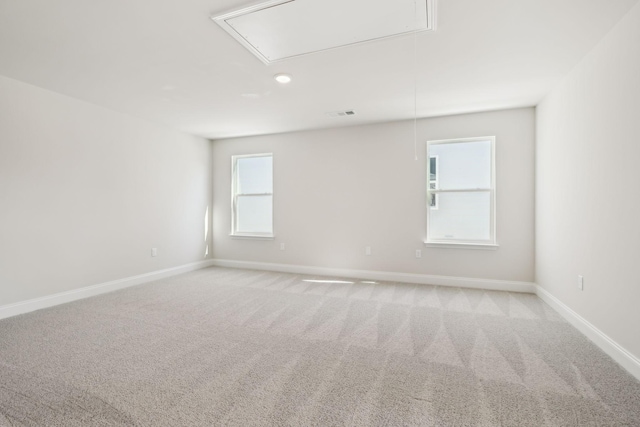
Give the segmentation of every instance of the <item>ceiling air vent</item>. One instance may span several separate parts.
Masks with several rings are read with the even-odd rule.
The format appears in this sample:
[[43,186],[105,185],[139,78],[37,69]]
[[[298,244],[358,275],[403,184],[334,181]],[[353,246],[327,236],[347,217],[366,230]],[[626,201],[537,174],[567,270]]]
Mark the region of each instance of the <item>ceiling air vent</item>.
[[355,111],[351,110],[348,110],[344,111],[338,111],[325,113],[329,116],[332,117],[351,116],[352,116],[356,114]]
[[272,0],[213,17],[214,21],[251,52],[266,64],[303,55],[411,33],[418,31],[431,31],[435,29],[435,18],[436,0]]

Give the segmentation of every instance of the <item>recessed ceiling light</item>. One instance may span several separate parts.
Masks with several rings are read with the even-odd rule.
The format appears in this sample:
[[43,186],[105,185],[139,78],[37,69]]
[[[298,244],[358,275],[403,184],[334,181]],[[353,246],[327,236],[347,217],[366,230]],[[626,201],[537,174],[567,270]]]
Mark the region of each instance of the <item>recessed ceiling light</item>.
[[288,74],[276,74],[274,77],[274,79],[278,82],[282,84],[285,84],[291,82],[292,78],[292,76]]

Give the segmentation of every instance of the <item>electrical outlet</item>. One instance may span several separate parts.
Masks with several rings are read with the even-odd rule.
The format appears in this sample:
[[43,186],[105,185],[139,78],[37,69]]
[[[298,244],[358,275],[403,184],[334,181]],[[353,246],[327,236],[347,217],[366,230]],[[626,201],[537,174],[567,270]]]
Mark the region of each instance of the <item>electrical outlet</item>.
[[365,255],[370,256],[371,254],[371,248],[370,246],[366,246],[365,249]]
[[420,250],[416,250],[415,253],[415,257],[417,258],[421,258],[422,256],[422,251]]
[[284,251],[285,249],[285,243],[280,243],[280,250]]
[[157,248],[152,248],[151,251],[151,255],[152,257],[156,257],[158,253],[157,250]]

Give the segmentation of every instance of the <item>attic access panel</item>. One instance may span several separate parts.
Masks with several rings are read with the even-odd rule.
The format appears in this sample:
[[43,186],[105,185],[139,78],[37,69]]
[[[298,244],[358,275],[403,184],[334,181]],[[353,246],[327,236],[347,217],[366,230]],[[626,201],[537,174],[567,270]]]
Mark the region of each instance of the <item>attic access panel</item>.
[[419,31],[435,30],[435,0],[271,0],[212,18],[220,26],[266,64],[298,56]]

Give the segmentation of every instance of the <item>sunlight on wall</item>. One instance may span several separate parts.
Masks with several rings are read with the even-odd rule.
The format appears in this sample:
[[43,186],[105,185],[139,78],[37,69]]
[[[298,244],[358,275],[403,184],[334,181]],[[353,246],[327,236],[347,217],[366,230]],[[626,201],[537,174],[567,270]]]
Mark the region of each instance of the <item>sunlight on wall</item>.
[[209,253],[208,232],[209,234],[209,207],[208,205],[205,212],[204,221],[204,232],[205,250],[204,257],[207,257]]

